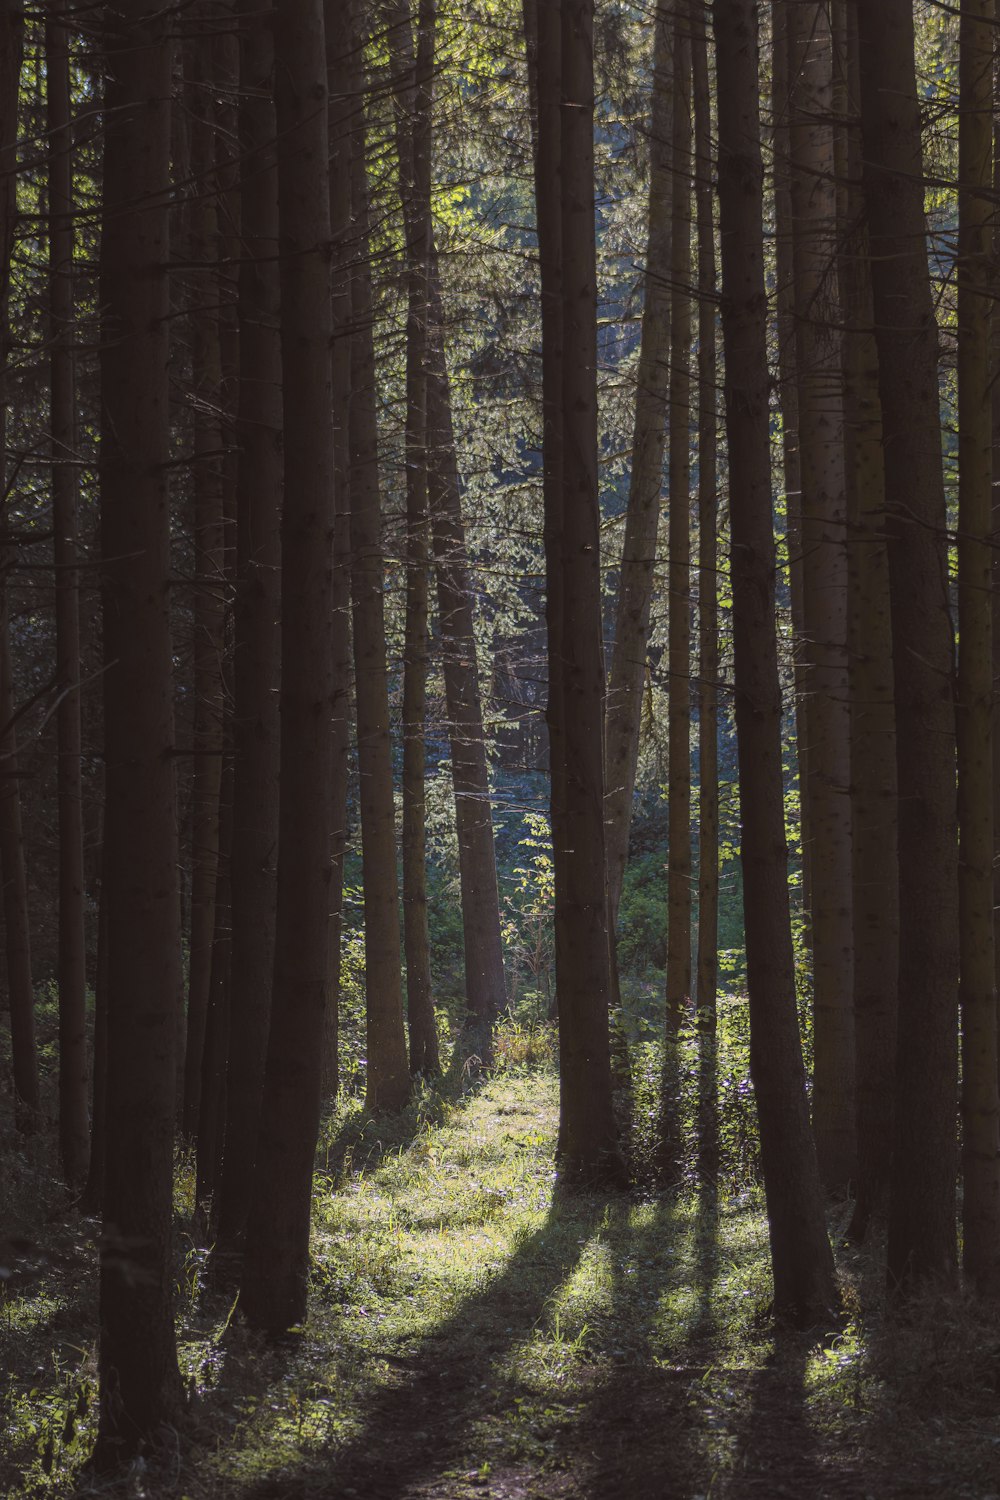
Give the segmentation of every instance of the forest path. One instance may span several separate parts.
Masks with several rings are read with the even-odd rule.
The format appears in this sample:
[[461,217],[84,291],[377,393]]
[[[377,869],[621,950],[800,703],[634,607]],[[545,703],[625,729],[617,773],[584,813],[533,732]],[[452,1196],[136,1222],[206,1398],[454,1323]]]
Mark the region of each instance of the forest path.
[[184,1492],[193,1500],[238,1495],[244,1500],[351,1500],[562,1500],[566,1497],[798,1497],[977,1496],[991,1490],[955,1486],[947,1451],[890,1452],[881,1402],[869,1404],[861,1346],[850,1330],[826,1350],[808,1335],[774,1337],[765,1312],[769,1287],[765,1222],[756,1196],[745,1193],[711,1204],[697,1197],[635,1199],[560,1193],[552,1169],[558,1087],[552,1075],[537,1072],[494,1076],[395,1139],[390,1122],[370,1123],[346,1152],[342,1142],[329,1154],[334,1181],[317,1189],[313,1301],[309,1325],[293,1350],[270,1350],[233,1324],[220,1365],[202,1364],[204,1443],[216,1453]]
[[186,1167],[179,1174],[181,1225],[179,1347],[191,1405],[162,1462],[143,1465],[113,1490],[76,1477],[94,1436],[96,1264],[93,1220],[37,1228],[50,1241],[22,1285],[11,1282],[0,1339],[9,1379],[0,1400],[0,1493],[25,1500],[86,1495],[125,1500],[636,1500],[926,1500],[1000,1500],[1000,1319],[955,1298],[930,1299],[893,1326],[869,1311],[880,1274],[857,1260],[842,1264],[853,1320],[826,1348],[814,1335],[775,1334],[768,1317],[769,1276],[766,1223],[757,1191],[671,1197],[573,1194],[560,1191],[553,1168],[558,1086],[550,1071],[501,1071],[449,1099],[427,1090],[398,1118],[373,1120],[349,1102],[328,1125],[316,1185],[309,1323],[286,1340],[270,1343],[243,1325],[231,1297],[205,1283],[207,1251],[185,1232]]

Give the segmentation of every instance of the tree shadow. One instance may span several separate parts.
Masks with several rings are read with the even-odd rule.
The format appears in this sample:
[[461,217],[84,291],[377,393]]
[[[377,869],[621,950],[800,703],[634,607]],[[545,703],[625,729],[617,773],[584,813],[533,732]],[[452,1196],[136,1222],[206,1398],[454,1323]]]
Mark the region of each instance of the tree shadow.
[[458,1470],[468,1467],[478,1428],[515,1406],[516,1392],[498,1364],[514,1345],[530,1336],[551,1297],[574,1270],[590,1229],[599,1222],[606,1201],[600,1197],[564,1193],[557,1188],[545,1222],[519,1243],[502,1270],[479,1294],[462,1301],[451,1316],[404,1354],[373,1355],[373,1363],[382,1367],[374,1378],[362,1428],[343,1443],[334,1443],[302,1458],[295,1471],[266,1477],[244,1492],[246,1500],[292,1500],[307,1492],[315,1500],[353,1494],[371,1500],[405,1495],[424,1485],[443,1483],[447,1494]]
[[[711,1368],[716,1330],[712,1293],[718,1270],[718,1215],[715,1195],[701,1193],[692,1215],[683,1201],[667,1198],[623,1210],[609,1237],[615,1269],[611,1325],[631,1324],[631,1346],[594,1388],[570,1437],[579,1445],[573,1494],[600,1500],[619,1494],[635,1497],[696,1494],[704,1487],[704,1454],[700,1428],[703,1383]],[[642,1274],[639,1293],[629,1280]],[[641,1304],[635,1317],[637,1294]]]

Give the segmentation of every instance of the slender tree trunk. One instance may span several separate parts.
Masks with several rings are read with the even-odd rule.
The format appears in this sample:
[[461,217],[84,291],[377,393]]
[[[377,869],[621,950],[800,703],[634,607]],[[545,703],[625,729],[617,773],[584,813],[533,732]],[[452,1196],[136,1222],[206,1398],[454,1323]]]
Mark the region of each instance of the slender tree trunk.
[[183,1109],[183,1131],[193,1140],[198,1128],[202,1066],[215,930],[215,895],[219,858],[219,802],[222,767],[222,665],[224,620],[223,553],[222,375],[219,308],[219,184],[215,161],[216,85],[211,30],[214,6],[201,3],[190,17],[195,27],[185,71],[191,111],[191,169],[194,196],[189,208],[189,251],[193,304],[190,313],[194,417],[193,520],[194,596],[193,602],[194,716],[192,734],[190,951]]
[[963,1265],[967,1280],[982,1294],[1000,1294],[1000,1111],[997,1083],[997,1005],[993,920],[994,786],[993,782],[992,527],[991,319],[993,306],[991,225],[995,210],[992,201],[994,0],[974,0],[963,8],[960,22],[958,334],[959,498],[958,555],[959,642],[957,704],[960,959],[962,1027],[963,1204]]
[[278,1332],[302,1321],[306,1310],[312,1173],[319,1124],[324,1008],[328,993],[331,856],[334,827],[330,770],[333,756],[332,599],[332,534],[335,520],[330,350],[332,331],[329,267],[330,231],[326,57],[322,0],[286,0],[276,15],[275,50],[285,494],[282,527],[281,771],[274,985],[252,1207],[247,1232],[241,1304],[251,1324]]
[[858,1161],[854,1212],[849,1232],[856,1241],[864,1238],[871,1216],[884,1210],[891,1160],[899,949],[896,742],[882,435],[868,237],[861,186],[860,122],[857,115],[858,77],[856,5],[847,6],[846,49],[848,68],[846,201],[842,234],[841,275],[845,320],[844,359],[845,470],[850,538],[849,676],[851,700],[851,751],[855,1028]]
[[94,1462],[98,1468],[113,1468],[141,1450],[177,1413],[182,1397],[173,1326],[172,1200],[177,1011],[181,986],[171,642],[169,611],[170,545],[168,391],[169,313],[168,264],[171,44],[161,8],[147,0],[137,0],[126,19],[111,5],[104,11],[107,66],[101,277],[102,334],[101,535],[103,580],[106,801],[104,862],[108,907],[108,990],[107,1125],[100,1303],[100,1420]]
[[860,73],[865,195],[871,246],[872,284],[884,441],[886,502],[894,659],[899,807],[900,998],[894,1150],[889,1210],[889,1278],[894,1285],[954,1272],[956,1261],[957,978],[958,887],[952,653],[938,383],[938,345],[927,259],[919,107],[915,85],[913,18],[908,0],[859,5]]
[[560,1160],[567,1179],[618,1181],[623,1173],[612,1101],[608,1015],[611,992],[604,809],[603,720],[605,684],[600,601],[600,527],[597,474],[596,329],[596,261],[594,228],[593,123],[593,0],[563,0],[561,11],[561,164],[563,492],[560,518],[547,530],[546,543],[558,542],[561,618],[557,639],[550,643],[549,670],[561,677],[560,714],[562,729],[565,849],[557,873],[555,922],[562,930],[563,972],[559,975],[560,1091]]
[[672,153],[674,67],[672,6],[664,0],[655,9],[649,155],[650,175],[642,321],[629,490],[606,715],[607,819],[610,927],[615,931],[628,850],[628,840],[637,765],[643,688],[647,669],[647,652],[668,414],[671,297],[669,269],[672,261],[672,220],[674,181]]
[[492,1025],[506,1003],[491,797],[475,636],[475,618],[467,552],[444,335],[444,314],[437,254],[432,241],[428,272],[428,326],[426,395],[428,492],[456,811],[465,959],[466,999],[476,1027],[475,1047],[485,1062],[492,1053]]
[[808,942],[811,905],[811,848],[808,799],[804,791],[808,783],[809,701],[806,689],[806,670],[802,655],[805,632],[803,591],[802,488],[799,435],[799,413],[794,310],[795,292],[792,253],[792,211],[790,186],[788,16],[787,5],[780,0],[772,4],[771,95],[776,288],[775,313],[786,531],[795,682],[795,738],[801,855],[801,907]]
[[240,333],[239,360],[237,506],[237,578],[234,609],[233,816],[231,872],[232,1020],[227,1074],[225,1142],[219,1193],[217,1242],[220,1252],[232,1254],[241,1247],[250,1205],[273,976],[278,814],[280,635],[278,619],[280,587],[279,507],[282,483],[281,355],[279,321],[277,176],[273,92],[274,41],[268,7],[245,19],[240,30],[239,140],[242,154],[241,215],[242,256],[238,297]]
[[202,1209],[214,1198],[219,1181],[226,1109],[227,1066],[231,1026],[231,866],[233,803],[233,768],[229,724],[224,727],[224,756],[220,789],[220,841],[215,906],[216,927],[213,946],[199,1104],[196,1162],[196,1203]]
[[[529,80],[529,104],[533,137],[536,230],[538,242],[541,301],[542,348],[543,496],[548,662],[548,697],[546,715],[549,751],[550,801],[554,881],[559,889],[565,888],[567,839],[565,825],[565,744],[560,670],[562,617],[561,524],[563,497],[563,426],[562,381],[563,349],[561,176],[561,4],[546,4],[536,0],[524,0],[523,12]],[[554,945],[555,1005],[572,964],[566,950],[566,923],[555,922]]]
[[[20,1111],[19,1122],[26,1127],[35,1123],[40,1105],[23,847],[10,653],[9,576],[13,558],[8,547],[0,556],[0,845],[14,1089]],[[8,319],[10,275],[16,212],[18,106],[23,45],[23,15],[6,0],[0,8],[0,246],[0,520],[7,516],[6,409],[5,388],[9,338]]]
[[351,743],[350,685],[353,668],[351,628],[350,461],[349,425],[351,388],[352,268],[354,229],[351,208],[351,141],[356,103],[353,90],[351,61],[346,54],[339,0],[326,0],[328,71],[330,94],[330,191],[333,246],[332,307],[334,338],[332,353],[332,401],[334,432],[335,513],[333,587],[334,739],[331,787],[334,827],[330,938],[329,997],[324,1045],[323,1098],[334,1096],[337,1088],[344,858],[347,840],[347,808]]
[[699,836],[696,1010],[699,1044],[699,1177],[713,1185],[718,1173],[717,1007],[719,871],[718,685],[720,670],[718,592],[717,396],[716,313],[717,294],[715,244],[713,167],[706,15],[702,9],[692,30],[692,58],[698,258],[698,653],[698,716]]
[[[10,637],[10,570],[14,562],[9,548],[0,566],[0,726],[0,848],[8,987],[15,1095],[21,1110],[18,1121],[25,1129],[37,1125],[40,1103],[35,1028],[27,881],[24,848]],[[8,515],[5,504],[0,507],[0,523]]]
[[683,1158],[678,1040],[690,1000],[692,888],[691,838],[690,667],[691,608],[690,483],[691,206],[690,17],[688,6],[677,3],[673,22],[672,157],[673,170],[670,281],[671,291],[669,405],[668,616],[668,854],[666,1000],[666,1028],[661,1093],[659,1168],[662,1183],[678,1182]]
[[673,122],[673,216],[671,273],[672,294],[669,405],[668,659],[669,663],[668,716],[668,942],[666,981],[667,1027],[673,1037],[682,1026],[691,991],[691,924],[692,910],[690,721],[691,717],[690,650],[691,625],[690,548],[690,473],[691,211],[690,16],[686,6],[678,9],[674,27]]
[[787,9],[793,275],[802,503],[804,686],[809,702],[805,797],[808,807],[814,1003],[813,1121],[822,1180],[828,1192],[843,1196],[849,1191],[856,1165],[853,1008],[853,937],[851,919],[850,716],[847,674],[847,567],[843,412],[841,380],[833,110],[833,40],[828,6],[795,1]]
[[788,894],[782,777],[781,706],[775,623],[775,552],[772,528],[763,228],[763,170],[760,145],[756,5],[753,0],[713,0],[717,68],[720,228],[726,409],[729,457],[736,712],[740,775],[741,835],[751,1034],[751,1071],[756,1095],[773,1269],[775,1311],[808,1325],[828,1316],[837,1301],[832,1255],[826,1233],[818,1167],[809,1122],[797,1019]]
[[426,387],[429,259],[432,234],[431,197],[431,119],[436,9],[434,0],[423,0],[418,15],[417,43],[414,50],[409,3],[405,0],[393,9],[390,43],[397,100],[396,135],[407,237],[408,303],[406,338],[406,611],[402,716],[403,736],[403,906],[411,1073],[431,1075],[440,1070],[431,981],[426,872],[425,727],[429,649],[429,523],[426,462]]
[[102,839],[98,909],[98,927],[94,993],[94,1022],[91,1119],[88,1174],[78,1204],[81,1214],[96,1216],[102,1211],[107,1143],[107,1067],[108,1045],[108,904]]
[[371,1110],[394,1111],[404,1105],[410,1086],[404,1034],[395,816],[384,612],[384,571],[376,409],[376,386],[365,129],[362,122],[354,130],[351,158],[351,196],[356,256],[352,277],[351,401],[349,426],[353,627],[364,892],[367,1043],[367,1105]]
[[68,35],[64,26],[49,17],[45,32],[47,120],[49,160],[49,285],[53,527],[55,534],[57,687],[61,696],[57,713],[57,790],[59,829],[59,1131],[62,1168],[70,1183],[81,1183],[86,1176],[89,1147],[87,1087],[85,896],[82,802],[82,742],[79,685],[80,676],[79,563],[75,453],[75,389],[73,343],[73,187]]

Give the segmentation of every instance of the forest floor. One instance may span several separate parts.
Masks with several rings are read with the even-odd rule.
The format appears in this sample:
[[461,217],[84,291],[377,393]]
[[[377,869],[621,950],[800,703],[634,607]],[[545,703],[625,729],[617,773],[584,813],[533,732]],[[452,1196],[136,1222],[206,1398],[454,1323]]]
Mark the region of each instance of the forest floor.
[[[207,1285],[205,1250],[188,1237],[181,1265],[180,1354],[191,1401],[176,1438],[156,1462],[138,1466],[113,1494],[195,1500],[530,1500],[761,1497],[965,1497],[1000,1498],[1000,1321],[958,1298],[929,1300],[890,1321],[877,1306],[875,1271],[864,1258],[841,1258],[850,1321],[833,1337],[776,1332],[769,1318],[766,1225],[756,1190],[640,1198],[562,1194],[552,1171],[558,1085],[548,1070],[496,1074],[449,1100],[428,1093],[399,1120],[374,1122],[357,1112],[332,1122],[317,1180],[311,1309],[307,1327],[278,1345],[249,1334],[228,1298]],[[0,1396],[0,1496],[111,1495],[111,1489],[80,1476],[94,1421],[95,1224],[51,1214],[32,1252],[22,1223],[21,1258],[0,1305],[0,1358],[8,1375]]]

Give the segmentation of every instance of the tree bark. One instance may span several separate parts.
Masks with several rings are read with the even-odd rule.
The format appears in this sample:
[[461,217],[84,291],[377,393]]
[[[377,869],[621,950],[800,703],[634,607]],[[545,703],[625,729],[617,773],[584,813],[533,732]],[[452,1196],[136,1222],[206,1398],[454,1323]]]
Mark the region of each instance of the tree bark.
[[188,44],[185,72],[191,117],[190,146],[193,197],[188,209],[191,305],[188,321],[192,343],[191,362],[194,437],[193,474],[193,626],[194,704],[191,789],[191,883],[188,1004],[184,1070],[183,1129],[194,1140],[198,1129],[201,1081],[215,929],[215,904],[219,857],[219,802],[222,768],[222,666],[224,622],[222,373],[219,307],[219,183],[215,160],[216,80],[212,54],[213,5],[199,4],[190,18],[195,32]]
[[718,1171],[717,1007],[719,868],[718,684],[720,671],[718,589],[717,388],[716,321],[717,287],[716,275],[711,104],[705,10],[700,12],[692,31],[692,85],[694,112],[698,263],[698,679],[698,720],[699,834],[696,1011],[699,1046],[698,1120],[699,1124],[699,1176],[704,1183],[715,1184]]
[[955,799],[955,725],[938,379],[938,344],[927,258],[919,109],[915,83],[913,16],[908,0],[859,5],[860,73],[865,196],[870,234],[873,296],[882,416],[894,666],[899,807],[900,999],[893,1166],[890,1191],[888,1264],[890,1284],[900,1285],[933,1275],[952,1276],[956,1265],[957,975],[957,837]]
[[[355,236],[355,259],[352,271],[351,392],[349,433],[353,627],[364,898],[367,1047],[367,1107],[376,1111],[397,1111],[405,1102],[410,1090],[403,1018],[399,902],[384,610],[384,570],[376,408],[376,387],[366,146],[363,113],[358,114],[351,151],[351,197]],[[355,96],[364,97],[359,74],[355,69]]]
[[492,1055],[492,1025],[506,1003],[491,797],[475,636],[475,616],[467,552],[444,335],[444,313],[437,253],[432,239],[428,274],[427,455],[428,493],[456,811],[465,959],[466,998],[475,1027],[474,1045],[484,1062]]
[[772,169],[775,227],[775,318],[786,536],[795,690],[795,764],[797,769],[801,879],[800,904],[807,944],[810,940],[811,883],[810,870],[812,844],[809,825],[809,806],[805,791],[808,781],[809,704],[802,651],[805,634],[803,591],[802,494],[799,430],[799,409],[795,337],[791,191],[790,187],[788,6],[780,0],[771,6],[772,40],[771,59]]
[[68,1182],[81,1184],[87,1173],[89,1145],[86,997],[85,888],[82,803],[82,740],[79,684],[81,673],[77,512],[74,334],[72,149],[68,33],[58,20],[48,17],[45,30],[49,213],[50,419],[52,443],[52,497],[56,583],[56,679],[60,700],[57,712],[57,790],[59,833],[59,1139],[63,1170]]
[[331,789],[333,800],[333,869],[331,899],[329,997],[324,1045],[323,1098],[333,1097],[337,1089],[339,1033],[339,1002],[343,901],[343,876],[347,837],[347,809],[351,743],[350,685],[353,668],[351,632],[350,459],[349,427],[351,386],[351,365],[353,220],[351,206],[351,141],[355,106],[350,58],[345,54],[341,11],[337,0],[326,0],[326,13],[330,107],[330,159],[329,172],[333,245],[332,302],[334,337],[332,352],[332,399],[334,430],[335,508],[333,591],[334,737]]
[[279,1332],[301,1322],[306,1312],[312,1175],[319,1124],[324,1008],[328,992],[331,855],[334,827],[330,770],[333,756],[333,693],[331,624],[334,487],[330,349],[332,334],[329,264],[330,230],[326,56],[322,0],[286,0],[276,15],[275,50],[285,494],[282,527],[281,766],[274,985],[252,1207],[247,1232],[241,1304],[252,1325]]
[[967,1281],[981,1294],[996,1297],[1000,1291],[1000,1102],[997,1084],[997,1005],[993,918],[994,789],[993,777],[992,506],[992,242],[992,126],[995,0],[974,0],[962,8],[959,37],[959,213],[957,362],[959,450],[957,751],[958,757],[960,1003],[962,1019],[963,1223],[963,1267]]
[[606,756],[609,925],[614,935],[627,857],[629,832],[637,765],[643,688],[646,678],[654,566],[662,490],[670,376],[672,217],[674,183],[672,152],[674,67],[672,37],[672,6],[664,0],[655,9],[649,146],[649,188],[643,305],[630,478],[605,725]]
[[848,498],[850,597],[848,634],[851,711],[852,860],[854,947],[854,984],[858,1166],[850,1237],[862,1240],[873,1215],[884,1211],[891,1159],[898,982],[898,901],[896,749],[883,452],[868,236],[861,185],[861,147],[858,108],[857,12],[853,3],[848,6],[845,36],[848,73],[845,209],[842,234],[841,277],[845,321],[844,356],[845,474]]
[[100,298],[102,309],[101,408],[101,539],[103,583],[106,799],[104,864],[108,907],[108,985],[107,1128],[100,1300],[100,1418],[94,1462],[99,1469],[115,1467],[142,1450],[178,1412],[182,1398],[173,1324],[172,1206],[177,1014],[181,987],[171,643],[169,610],[170,548],[168,381],[169,328],[168,249],[171,59],[168,23],[152,0],[138,0],[125,20],[117,7],[105,8],[107,74]]
[[686,7],[678,7],[674,25],[673,115],[672,122],[673,184],[671,283],[672,288],[669,399],[668,658],[668,928],[666,999],[668,1033],[675,1039],[683,1023],[691,992],[691,927],[692,907],[690,723],[691,719],[690,642],[691,635],[690,538],[690,474],[691,214],[690,15]]
[[[10,656],[9,579],[12,556],[9,547],[0,556],[0,844],[14,1091],[19,1109],[19,1123],[28,1128],[36,1123],[40,1106],[25,876]],[[0,258],[0,518],[7,514],[6,411],[5,391],[9,336],[8,318],[10,278],[16,213],[18,107],[23,46],[23,14],[6,0],[0,8]]]
[[763,226],[763,170],[760,145],[756,6],[753,0],[714,0],[713,13],[717,68],[720,227],[726,411],[730,474],[731,555],[737,731],[740,775],[741,843],[751,1031],[751,1071],[756,1095],[773,1270],[775,1312],[809,1325],[829,1316],[837,1301],[832,1255],[826,1233],[818,1167],[809,1121],[797,1020],[788,892],[782,780],[781,706],[775,621],[775,552],[772,526]]
[[851,917],[850,711],[847,674],[847,568],[844,449],[833,112],[833,38],[827,5],[791,3],[787,10],[793,278],[801,482],[804,655],[803,685],[808,701],[805,796],[808,808],[814,1032],[813,1121],[822,1180],[829,1193],[843,1197],[850,1189],[856,1166],[853,1005],[853,937]]
[[232,1022],[227,1074],[224,1158],[219,1187],[217,1241],[219,1253],[232,1254],[241,1248],[250,1206],[274,966],[274,924],[278,822],[280,634],[280,560],[279,511],[282,482],[282,434],[277,178],[273,92],[274,46],[271,12],[267,6],[245,19],[240,31],[239,141],[242,155],[241,202],[242,255],[238,288],[239,356],[237,507],[237,578],[234,609],[233,814],[231,874]]
[[556,868],[555,922],[562,930],[564,964],[559,995],[560,1077],[560,1163],[567,1180],[620,1181],[623,1172],[612,1101],[608,1015],[611,991],[604,808],[603,722],[605,685],[600,602],[600,523],[597,472],[596,328],[596,270],[593,157],[593,0],[563,0],[561,11],[561,167],[563,491],[560,517],[547,529],[546,544],[557,543],[561,610],[560,628],[549,652],[549,674],[559,674],[564,764],[563,858]]
[[404,0],[393,9],[390,42],[396,98],[396,137],[407,240],[406,414],[406,609],[402,716],[403,736],[403,906],[411,1073],[433,1075],[440,1070],[431,980],[426,871],[425,728],[429,650],[429,522],[426,461],[428,288],[427,283],[432,235],[431,192],[431,120],[436,10],[434,0],[423,0],[418,12],[416,45],[414,49],[410,5]]
[[[568,845],[565,827],[565,742],[560,671],[562,618],[561,523],[563,496],[563,422],[562,389],[563,345],[561,184],[562,154],[560,115],[561,65],[561,5],[524,0],[523,10],[529,85],[529,110],[533,141],[536,232],[538,241],[542,340],[542,465],[546,604],[548,697],[546,711],[549,757],[550,805],[554,882],[561,890],[566,885],[565,861]],[[554,923],[555,1005],[569,969],[566,923]]]

